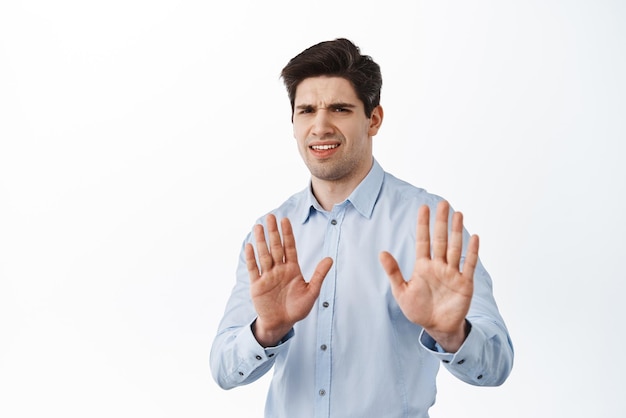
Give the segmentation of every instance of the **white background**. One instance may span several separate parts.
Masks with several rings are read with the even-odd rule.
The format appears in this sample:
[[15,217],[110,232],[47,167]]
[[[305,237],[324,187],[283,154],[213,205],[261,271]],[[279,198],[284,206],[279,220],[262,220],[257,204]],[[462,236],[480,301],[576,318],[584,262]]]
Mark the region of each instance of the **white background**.
[[382,66],[385,122],[375,141],[375,156],[387,171],[445,197],[465,214],[468,230],[481,236],[481,258],[494,279],[494,291],[516,346],[516,363],[510,379],[499,388],[473,388],[440,372],[438,404],[432,409],[432,417],[623,417],[626,412],[624,392],[624,281],[626,154],[626,3],[606,0],[348,2],[125,0],[101,1],[6,1],[0,4],[0,417],[261,417],[268,379],[229,391],[220,390],[209,375],[209,348],[232,285],[240,243],[256,218],[305,186],[309,177],[292,140],[288,99],[278,76],[288,59],[315,42],[348,36]]

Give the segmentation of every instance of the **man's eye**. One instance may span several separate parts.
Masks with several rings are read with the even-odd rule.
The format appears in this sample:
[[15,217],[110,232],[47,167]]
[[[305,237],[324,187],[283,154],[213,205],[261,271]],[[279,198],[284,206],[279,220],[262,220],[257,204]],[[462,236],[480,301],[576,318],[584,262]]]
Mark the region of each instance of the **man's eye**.
[[349,109],[347,108],[341,107],[337,107],[333,109],[335,110],[333,111],[340,113],[345,112],[349,112]]
[[312,108],[304,108],[299,111],[299,114],[306,114],[314,112]]

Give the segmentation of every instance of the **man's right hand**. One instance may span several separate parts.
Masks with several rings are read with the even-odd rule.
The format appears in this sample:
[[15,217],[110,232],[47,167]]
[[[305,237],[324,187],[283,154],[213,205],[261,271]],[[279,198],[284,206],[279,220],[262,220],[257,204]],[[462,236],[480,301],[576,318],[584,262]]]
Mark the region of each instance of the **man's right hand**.
[[266,219],[270,247],[267,246],[263,225],[255,225],[254,233],[259,262],[258,266],[255,256],[254,248],[250,243],[246,244],[245,251],[246,262],[251,284],[251,297],[258,316],[253,326],[253,332],[259,344],[265,347],[274,346],[287,334],[294,324],[307,316],[319,295],[322,283],[333,262],[329,256],[319,262],[309,282],[305,281],[298,263],[295,240],[290,222],[286,217],[281,220],[282,240],[278,229],[276,217],[270,213]]

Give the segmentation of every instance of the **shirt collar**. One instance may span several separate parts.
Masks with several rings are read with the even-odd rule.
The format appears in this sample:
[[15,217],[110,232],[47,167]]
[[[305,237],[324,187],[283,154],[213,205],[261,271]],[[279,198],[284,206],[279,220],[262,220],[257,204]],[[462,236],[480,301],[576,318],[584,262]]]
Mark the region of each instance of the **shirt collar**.
[[[382,186],[384,175],[384,170],[374,158],[372,167],[369,173],[353,191],[347,199],[361,215],[369,219],[371,216]],[[312,190],[310,181],[307,189],[303,191],[304,195],[300,202],[300,219],[303,224],[307,222],[312,211],[317,210],[319,211],[323,210],[314,196]]]

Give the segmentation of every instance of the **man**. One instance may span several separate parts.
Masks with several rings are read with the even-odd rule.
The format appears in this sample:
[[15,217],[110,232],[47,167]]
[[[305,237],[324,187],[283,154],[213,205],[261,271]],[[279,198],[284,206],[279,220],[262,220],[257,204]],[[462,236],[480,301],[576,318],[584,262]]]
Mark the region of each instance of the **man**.
[[309,186],[260,219],[244,242],[237,272],[237,279],[211,350],[211,371],[218,384],[226,389],[253,382],[274,367],[265,410],[265,417],[428,417],[428,409],[435,403],[436,377],[440,363],[458,378],[473,385],[497,386],[507,379],[513,364],[513,350],[506,327],[493,298],[490,278],[478,259],[478,237],[467,234],[460,212],[454,212],[445,200],[387,174],[372,156],[372,140],[383,122],[383,110],[379,103],[382,80],[379,66],[347,39],[338,39],[313,45],[292,59],[281,73],[292,105],[293,130],[300,154],[312,175]]

